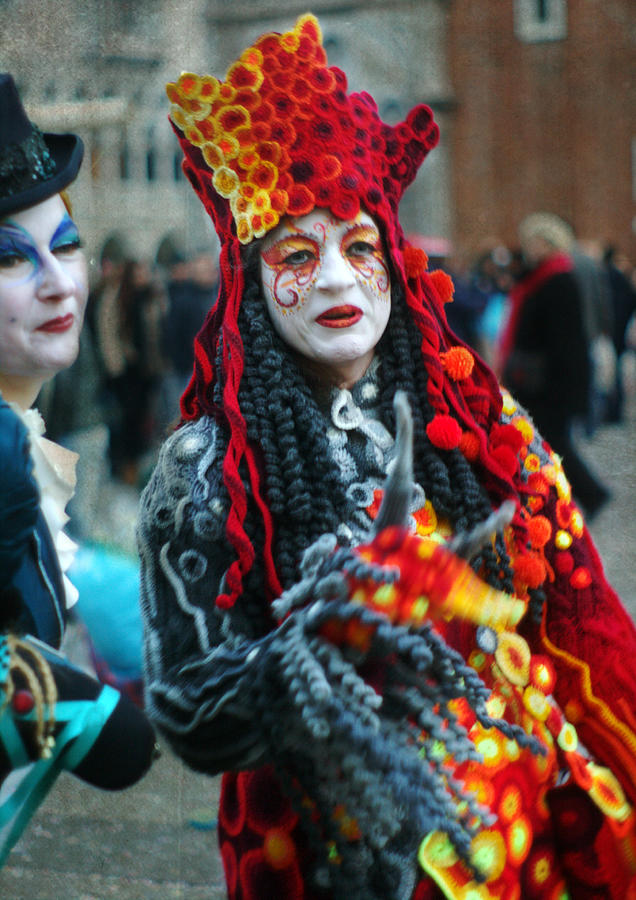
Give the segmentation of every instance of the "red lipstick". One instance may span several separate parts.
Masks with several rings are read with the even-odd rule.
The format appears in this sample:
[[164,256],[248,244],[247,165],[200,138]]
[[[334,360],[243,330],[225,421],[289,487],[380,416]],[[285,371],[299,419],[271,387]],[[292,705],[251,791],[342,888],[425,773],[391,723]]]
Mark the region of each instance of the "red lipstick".
[[362,312],[359,308],[349,305],[343,305],[330,308],[316,318],[316,322],[324,327],[333,328],[344,328],[352,326],[362,318]]
[[51,333],[55,333],[67,331],[73,324],[75,318],[73,314],[71,313],[66,315],[49,320],[38,327],[36,330]]

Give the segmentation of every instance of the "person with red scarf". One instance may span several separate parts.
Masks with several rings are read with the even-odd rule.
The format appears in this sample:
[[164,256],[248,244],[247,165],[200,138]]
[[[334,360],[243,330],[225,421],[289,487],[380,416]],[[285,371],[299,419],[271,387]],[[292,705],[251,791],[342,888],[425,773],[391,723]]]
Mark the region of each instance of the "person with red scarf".
[[500,343],[500,365],[503,383],[521,404],[529,410],[540,432],[560,456],[575,496],[590,519],[609,500],[609,492],[588,466],[577,450],[573,436],[573,426],[576,420],[585,420],[589,406],[592,376],[590,344],[586,329],[582,296],[568,249],[571,242],[570,231],[558,217],[547,213],[535,213],[524,219],[519,228],[521,248],[528,269],[511,291],[509,318]]
[[401,900],[592,897],[622,900],[636,889],[636,629],[606,579],[563,469],[527,413],[448,326],[443,305],[452,299],[453,281],[405,239],[398,217],[399,201],[439,136],[430,108],[419,104],[396,127],[383,123],[369,93],[349,93],[345,73],[327,63],[318,21],[308,13],[287,32],[263,35],[230,66],[224,80],[185,71],[167,87],[172,123],[184,154],[184,170],[215,226],[221,242],[219,295],[194,342],[194,372],[181,401],[182,424],[166,441],[141,502],[139,526],[147,711],[180,757],[195,770],[223,776],[218,823],[219,846],[230,900]]

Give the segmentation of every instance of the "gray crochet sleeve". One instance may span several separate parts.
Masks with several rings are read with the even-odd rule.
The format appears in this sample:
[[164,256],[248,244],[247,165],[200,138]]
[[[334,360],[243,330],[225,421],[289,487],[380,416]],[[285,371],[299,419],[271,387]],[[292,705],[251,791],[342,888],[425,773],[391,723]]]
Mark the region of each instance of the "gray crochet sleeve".
[[138,540],[141,562],[141,600],[144,629],[144,669],[147,710],[161,732],[166,736],[178,754],[194,768],[213,774],[226,769],[252,766],[267,756],[267,749],[253,707],[253,693],[263,673],[262,657],[267,654],[269,624],[262,610],[247,617],[240,608],[222,614],[214,605],[227,567],[234,556],[225,537],[225,520],[229,504],[221,478],[217,447],[219,430],[211,419],[205,417],[178,430],[163,446],[155,471],[142,497],[138,528]]

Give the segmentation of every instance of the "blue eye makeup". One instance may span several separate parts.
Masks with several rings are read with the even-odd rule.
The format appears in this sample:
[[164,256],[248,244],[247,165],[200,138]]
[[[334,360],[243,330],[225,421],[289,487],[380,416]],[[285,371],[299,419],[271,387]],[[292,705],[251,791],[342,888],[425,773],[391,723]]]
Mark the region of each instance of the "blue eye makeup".
[[7,269],[16,267],[21,263],[28,263],[36,269],[40,263],[40,257],[32,242],[25,237],[25,233],[16,226],[2,226],[0,230],[0,267]]
[[57,250],[78,248],[81,244],[78,228],[68,214],[65,214],[61,221],[52,238],[50,244],[50,249],[53,253]]
[[[9,220],[0,227],[0,270],[10,271],[15,268],[17,274],[22,272],[24,266],[28,272],[22,280],[26,280],[40,274],[44,264],[29,232],[16,223]],[[73,251],[81,246],[79,232],[76,225],[66,212],[61,220],[52,237],[49,246],[50,253],[58,254]]]

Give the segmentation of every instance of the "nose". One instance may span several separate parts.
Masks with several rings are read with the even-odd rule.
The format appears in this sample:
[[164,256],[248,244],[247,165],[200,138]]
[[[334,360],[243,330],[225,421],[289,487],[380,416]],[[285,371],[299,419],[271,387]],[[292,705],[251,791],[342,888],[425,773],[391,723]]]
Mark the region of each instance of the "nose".
[[75,287],[75,283],[63,265],[54,254],[48,252],[42,262],[42,267],[39,280],[38,293],[40,299],[51,301],[62,300],[71,295]]
[[341,291],[353,286],[356,282],[351,268],[341,253],[339,248],[334,246],[327,249],[324,255],[319,275],[316,281],[316,288],[324,292],[332,292]]

